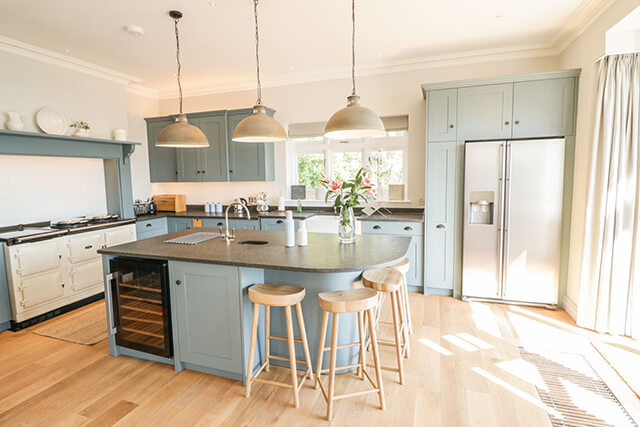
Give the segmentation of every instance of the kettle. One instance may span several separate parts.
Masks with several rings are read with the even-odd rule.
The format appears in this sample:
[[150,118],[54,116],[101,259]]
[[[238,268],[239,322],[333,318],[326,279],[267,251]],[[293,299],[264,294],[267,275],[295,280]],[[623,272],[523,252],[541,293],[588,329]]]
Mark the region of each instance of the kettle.
[[25,119],[22,115],[16,112],[7,112],[9,119],[6,124],[8,129],[14,131],[20,131],[24,130],[25,125],[24,123]]

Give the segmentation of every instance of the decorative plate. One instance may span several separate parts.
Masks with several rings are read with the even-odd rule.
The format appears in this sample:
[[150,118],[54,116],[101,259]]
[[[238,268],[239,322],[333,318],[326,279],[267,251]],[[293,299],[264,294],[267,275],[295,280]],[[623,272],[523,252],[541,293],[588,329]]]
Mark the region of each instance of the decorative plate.
[[39,110],[36,115],[36,121],[39,127],[44,133],[52,135],[64,135],[66,132],[68,127],[65,118],[60,113],[50,108],[46,107]]

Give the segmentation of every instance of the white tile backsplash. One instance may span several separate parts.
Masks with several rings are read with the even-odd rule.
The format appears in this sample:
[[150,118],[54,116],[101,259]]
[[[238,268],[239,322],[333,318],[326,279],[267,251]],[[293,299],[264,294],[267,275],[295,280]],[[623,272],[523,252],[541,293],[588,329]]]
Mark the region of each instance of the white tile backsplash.
[[107,213],[103,161],[98,159],[64,158],[28,156],[0,156],[0,226],[38,222],[84,215],[99,215]]

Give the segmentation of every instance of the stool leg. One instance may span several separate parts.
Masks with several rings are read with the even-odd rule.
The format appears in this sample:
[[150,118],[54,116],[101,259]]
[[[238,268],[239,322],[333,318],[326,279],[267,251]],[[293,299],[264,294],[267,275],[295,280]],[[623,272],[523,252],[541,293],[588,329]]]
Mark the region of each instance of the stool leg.
[[360,366],[357,370],[357,375],[361,380],[365,379],[363,371],[366,369],[366,354],[365,347],[366,337],[364,327],[363,312],[358,312],[357,315],[359,335],[360,342],[359,351],[359,362]]
[[318,383],[321,379],[321,375],[324,352],[328,322],[329,313],[323,310],[323,316],[322,320],[321,331],[317,361],[316,380],[315,389],[318,389]]
[[399,290],[391,293],[391,297],[393,317],[393,321],[395,341],[396,352],[397,360],[398,367],[399,379],[400,384],[404,384],[403,359],[401,348],[401,336],[399,324],[401,321],[398,310],[398,302]]
[[308,344],[305,325],[302,311],[300,303],[296,303],[296,310],[298,321],[303,347],[306,363],[307,369],[307,373],[309,374],[309,378],[313,383],[313,371]]
[[371,344],[373,356],[377,382],[378,393],[379,397],[380,407],[383,411],[386,408],[383,385],[382,374],[379,354],[377,338],[377,333],[375,328],[374,319],[374,312],[372,308],[367,311],[367,316],[368,320],[371,338]]
[[270,332],[270,306],[265,306],[265,353],[266,361],[265,372],[270,372],[270,338],[269,340]]
[[329,384],[328,396],[327,419],[329,422],[333,416],[333,409],[335,385],[335,379],[336,361],[338,341],[339,313],[333,313],[332,336],[331,344],[330,361]]
[[293,389],[294,403],[294,407],[298,408],[299,406],[298,385],[297,380],[297,367],[296,360],[294,339],[292,322],[291,307],[286,305],[285,310],[287,330],[287,334],[289,349],[290,366],[291,372],[291,377]]
[[410,358],[410,350],[409,333],[408,320],[406,306],[407,301],[406,298],[405,288],[402,285],[397,293],[398,297],[397,304],[400,316],[400,330],[402,337],[402,352],[405,358]]
[[253,373],[253,367],[256,341],[257,337],[257,330],[259,318],[259,305],[254,303],[254,308],[252,328],[250,344],[249,359],[247,373],[246,386],[245,397],[248,398],[250,397],[252,381]]
[[405,294],[406,304],[406,315],[408,320],[409,334],[413,336],[413,330],[411,312],[410,304],[410,300],[408,290],[408,286],[406,278],[406,274],[404,274],[403,277],[403,285]]

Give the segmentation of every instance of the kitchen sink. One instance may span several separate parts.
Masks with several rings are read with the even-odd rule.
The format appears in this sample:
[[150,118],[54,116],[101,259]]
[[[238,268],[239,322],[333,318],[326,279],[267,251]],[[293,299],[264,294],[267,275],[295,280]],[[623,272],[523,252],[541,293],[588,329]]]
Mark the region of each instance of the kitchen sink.
[[254,240],[248,240],[244,241],[240,241],[236,243],[241,245],[245,244],[248,245],[265,245],[269,243],[268,241]]

